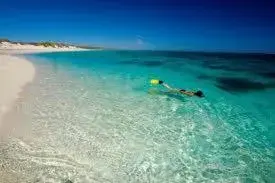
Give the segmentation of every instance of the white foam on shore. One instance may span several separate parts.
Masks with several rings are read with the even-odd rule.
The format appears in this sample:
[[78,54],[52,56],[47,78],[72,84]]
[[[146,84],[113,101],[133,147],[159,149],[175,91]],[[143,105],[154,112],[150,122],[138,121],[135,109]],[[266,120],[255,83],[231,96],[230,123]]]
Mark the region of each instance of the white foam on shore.
[[44,48],[46,47],[39,49],[41,48],[29,49],[2,49],[0,46],[0,54],[8,54],[6,55],[13,54],[17,54],[15,55],[22,54],[27,54],[38,53],[55,52],[63,52],[80,51],[93,51],[93,50],[78,48]]

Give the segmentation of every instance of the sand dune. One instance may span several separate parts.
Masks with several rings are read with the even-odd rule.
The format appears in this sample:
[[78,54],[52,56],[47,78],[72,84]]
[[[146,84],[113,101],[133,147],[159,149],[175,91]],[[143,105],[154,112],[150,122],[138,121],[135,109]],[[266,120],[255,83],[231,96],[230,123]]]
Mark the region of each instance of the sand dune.
[[53,47],[37,46],[29,44],[24,44],[5,42],[0,42],[0,54],[22,54],[29,53],[48,52],[52,52],[71,51],[88,51],[91,49],[85,49],[74,46],[57,46]]

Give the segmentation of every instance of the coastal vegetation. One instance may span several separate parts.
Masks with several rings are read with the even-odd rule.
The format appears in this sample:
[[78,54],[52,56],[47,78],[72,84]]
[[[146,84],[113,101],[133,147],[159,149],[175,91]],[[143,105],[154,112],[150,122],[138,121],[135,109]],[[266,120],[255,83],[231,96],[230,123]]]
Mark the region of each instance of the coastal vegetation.
[[59,48],[74,47],[89,49],[102,49],[104,48],[96,46],[82,45],[77,45],[64,43],[49,41],[33,42],[26,42],[16,41],[12,41],[8,39],[4,38],[0,38],[0,43],[7,42],[13,44],[18,44],[25,45],[27,44],[37,46],[51,47],[55,48]]

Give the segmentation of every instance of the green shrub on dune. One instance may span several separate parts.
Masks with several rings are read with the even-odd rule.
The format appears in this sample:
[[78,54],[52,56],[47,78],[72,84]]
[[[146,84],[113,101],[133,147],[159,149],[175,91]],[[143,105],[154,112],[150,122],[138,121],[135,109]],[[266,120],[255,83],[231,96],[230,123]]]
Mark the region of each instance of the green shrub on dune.
[[86,49],[104,49],[101,47],[93,46],[77,45],[69,44],[65,43],[61,43],[49,41],[33,42],[29,42],[15,41],[11,41],[8,39],[4,38],[0,38],[0,43],[6,42],[14,44],[28,45],[39,46],[47,47],[58,48],[69,48],[70,46]]
[[59,47],[57,43],[51,42],[41,42],[36,45],[40,46],[49,47],[54,47],[58,46]]

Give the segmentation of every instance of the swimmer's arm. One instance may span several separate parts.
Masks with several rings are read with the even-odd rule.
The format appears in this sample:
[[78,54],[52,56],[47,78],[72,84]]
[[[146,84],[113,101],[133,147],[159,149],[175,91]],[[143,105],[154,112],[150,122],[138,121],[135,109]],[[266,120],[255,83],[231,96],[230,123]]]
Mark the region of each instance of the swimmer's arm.
[[179,89],[170,87],[168,84],[164,83],[162,83],[163,86],[169,90],[171,91],[169,92],[179,92]]
[[176,90],[172,88],[167,84],[165,83],[162,83],[163,86],[170,90]]

